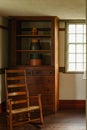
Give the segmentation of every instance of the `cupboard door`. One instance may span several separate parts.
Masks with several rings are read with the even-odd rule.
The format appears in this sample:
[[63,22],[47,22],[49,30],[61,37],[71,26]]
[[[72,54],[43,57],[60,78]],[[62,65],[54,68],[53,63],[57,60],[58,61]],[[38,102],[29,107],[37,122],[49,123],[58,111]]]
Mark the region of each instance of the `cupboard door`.
[[[37,54],[40,55],[41,55],[41,64],[44,65],[53,65],[53,45],[52,47],[53,41],[52,41],[54,33],[53,32],[53,25],[52,27],[53,20],[49,18],[41,20],[37,18],[37,20],[33,19],[27,20],[27,21],[22,19],[20,20],[15,20],[15,25],[16,29],[15,33],[16,31],[15,37],[16,53],[16,65],[27,65],[32,66],[31,63],[31,55],[35,55],[33,57],[35,58]],[[39,43],[40,47],[39,49],[37,48],[32,49],[31,46],[35,43]],[[33,65],[34,66],[37,64]],[[36,41],[38,42],[35,42]]]
[[29,92],[30,95],[34,95],[41,94],[42,102],[43,111],[44,113],[48,113],[49,112],[50,113],[54,111],[54,94],[55,96],[54,91],[54,87],[55,83],[54,76],[35,76],[37,77],[33,76],[32,77],[28,77],[27,79]]
[[54,76],[50,77],[52,76],[47,77],[49,76],[44,77],[46,76],[40,76],[34,77],[35,76],[27,78],[28,86],[30,95],[39,94],[54,94],[54,83],[55,85],[54,80]]
[[44,115],[49,114],[54,112],[54,94],[42,94],[42,103],[43,113],[46,114]]

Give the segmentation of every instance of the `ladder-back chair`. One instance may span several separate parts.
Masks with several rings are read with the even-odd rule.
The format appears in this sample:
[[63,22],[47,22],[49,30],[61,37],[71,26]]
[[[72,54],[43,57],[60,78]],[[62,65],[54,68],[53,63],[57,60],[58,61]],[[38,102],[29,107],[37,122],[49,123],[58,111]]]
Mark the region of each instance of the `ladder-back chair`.
[[43,116],[42,112],[41,97],[40,95],[36,96],[29,96],[29,90],[27,86],[26,71],[26,70],[11,69],[7,69],[6,71],[5,69],[5,75],[6,91],[6,98],[7,108],[8,118],[10,130],[14,129],[13,128],[13,126],[15,126],[30,122],[35,122],[43,124]]

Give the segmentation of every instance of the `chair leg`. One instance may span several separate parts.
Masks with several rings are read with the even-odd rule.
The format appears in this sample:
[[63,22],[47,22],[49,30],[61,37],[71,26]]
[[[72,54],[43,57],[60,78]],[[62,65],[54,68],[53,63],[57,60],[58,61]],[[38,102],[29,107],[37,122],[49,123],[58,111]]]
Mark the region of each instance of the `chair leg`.
[[42,110],[40,108],[40,119],[42,125],[43,123],[43,119]]
[[41,99],[41,95],[39,95],[39,100],[40,112],[40,121],[42,125],[43,123],[43,119],[42,108]]
[[14,129],[12,127],[12,114],[10,112],[9,117],[9,126],[10,130]]
[[30,112],[28,112],[28,121],[30,121]]

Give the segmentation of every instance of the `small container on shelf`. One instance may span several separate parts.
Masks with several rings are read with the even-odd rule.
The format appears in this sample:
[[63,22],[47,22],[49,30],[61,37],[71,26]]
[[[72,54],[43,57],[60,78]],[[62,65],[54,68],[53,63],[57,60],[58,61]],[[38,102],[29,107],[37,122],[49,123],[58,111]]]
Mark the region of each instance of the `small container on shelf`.
[[38,35],[38,31],[37,28],[33,27],[32,30],[32,35]]
[[[30,66],[38,66],[42,65],[42,54],[40,54],[32,52],[32,54],[30,54],[30,58],[29,63]],[[32,39],[31,41],[30,50],[36,51],[34,50],[40,50],[41,48],[40,43],[38,39]]]
[[42,65],[42,55],[40,54],[30,54],[30,58],[29,63],[30,66],[38,66]]
[[38,39],[32,39],[31,41],[30,50],[40,50],[41,48],[40,43]]

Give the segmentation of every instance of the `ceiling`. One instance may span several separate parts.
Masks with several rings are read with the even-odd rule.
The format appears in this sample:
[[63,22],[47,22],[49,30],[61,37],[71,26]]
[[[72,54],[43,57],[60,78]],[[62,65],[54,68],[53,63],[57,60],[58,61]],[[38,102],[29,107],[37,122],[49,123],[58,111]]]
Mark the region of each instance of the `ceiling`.
[[57,16],[61,19],[86,19],[86,0],[0,0],[0,15],[3,16]]

